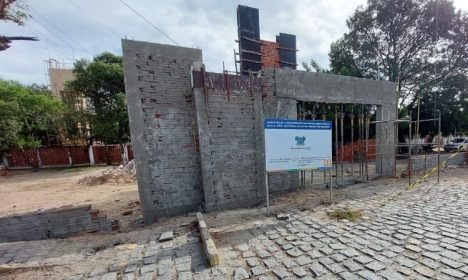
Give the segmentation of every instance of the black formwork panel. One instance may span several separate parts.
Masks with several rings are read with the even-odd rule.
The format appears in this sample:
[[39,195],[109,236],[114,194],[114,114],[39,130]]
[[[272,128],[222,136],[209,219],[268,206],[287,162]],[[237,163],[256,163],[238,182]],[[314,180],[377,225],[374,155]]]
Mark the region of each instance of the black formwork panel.
[[254,71],[258,71],[262,69],[261,60],[261,50],[259,20],[259,10],[251,7],[239,5],[237,9],[238,36],[239,38],[239,49],[241,65],[240,67],[242,74],[247,74],[249,70]]
[[282,68],[287,68],[296,69],[297,64],[296,43],[296,36],[291,34],[280,33],[276,36],[276,40],[279,45],[280,50],[279,48],[280,66]]

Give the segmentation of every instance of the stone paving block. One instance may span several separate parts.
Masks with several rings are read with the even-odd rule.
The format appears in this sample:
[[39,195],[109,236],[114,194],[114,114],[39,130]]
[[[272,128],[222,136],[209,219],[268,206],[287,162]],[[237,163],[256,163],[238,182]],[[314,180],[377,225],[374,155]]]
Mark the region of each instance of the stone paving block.
[[140,274],[144,274],[151,273],[155,272],[157,270],[157,266],[156,264],[153,264],[149,265],[143,265],[140,270]]
[[408,258],[403,256],[400,256],[395,259],[396,262],[405,267],[411,268],[415,266],[417,263],[414,261]]
[[263,267],[259,266],[254,266],[256,267],[252,267],[251,272],[253,276],[258,276],[262,275],[266,273],[266,271]]
[[362,269],[362,266],[360,265],[356,262],[350,259],[346,260],[342,263],[348,270],[352,272]]
[[242,252],[242,257],[245,258],[254,257],[255,255],[255,253],[251,251],[244,251],[246,252]]
[[346,246],[340,243],[333,243],[329,244],[329,247],[334,250],[342,250],[347,248]]
[[186,262],[184,263],[180,263],[175,265],[176,271],[179,272],[185,272],[191,270],[191,264],[190,262]]
[[330,247],[325,245],[325,246],[322,247],[318,250],[321,252],[326,255],[329,255],[333,253],[333,251]]
[[448,250],[441,250],[443,251],[439,252],[440,255],[451,259],[454,260],[460,260],[461,256],[461,255],[455,252]]
[[270,252],[269,252],[265,250],[259,250],[257,253],[260,258],[264,259],[268,257],[272,257],[271,256]]
[[122,280],[132,280],[136,279],[134,274],[132,273],[126,273],[122,275]]
[[416,252],[418,253],[422,251],[423,250],[419,247],[411,244],[410,245],[406,245],[405,248],[411,251]]
[[332,273],[336,275],[347,270],[345,268],[342,264],[337,263],[333,263],[325,266],[329,269]]
[[434,270],[431,269],[425,266],[419,265],[414,268],[414,269],[416,272],[424,276],[429,278],[433,278],[435,274]]
[[142,280],[153,280],[154,278],[154,274],[150,273],[145,273],[147,274],[143,274],[139,275],[139,279]]
[[441,260],[442,263],[450,267],[450,268],[457,269],[464,265],[463,264],[459,262],[446,258],[445,258]]
[[427,258],[421,258],[423,259],[419,259],[419,263],[420,263],[430,268],[435,270],[440,267],[440,264],[437,262],[431,259]]
[[96,267],[89,273],[89,277],[93,277],[100,276],[107,272],[107,268],[103,266],[97,266],[99,267]]
[[235,269],[234,274],[234,279],[238,280],[247,279],[250,277],[247,271],[242,267],[239,267]]
[[363,255],[360,256],[355,258],[356,261],[362,264],[366,264],[371,262],[372,260],[373,262],[373,259],[369,257],[365,256],[361,256]]
[[404,280],[405,278],[403,275],[395,271],[389,270],[383,270],[378,273],[380,275],[385,279],[388,280]]
[[303,255],[299,257],[295,260],[299,266],[302,266],[312,263],[312,259],[310,257]]
[[468,242],[459,242],[454,245],[463,249],[468,250]]
[[278,261],[276,259],[272,258],[266,258],[268,259],[263,259],[263,261],[265,265],[268,269],[272,269],[280,265]]
[[291,256],[293,257],[297,257],[303,255],[304,253],[304,252],[296,248],[292,248],[294,249],[287,250],[286,253]]
[[466,274],[460,271],[452,269],[442,269],[442,273],[443,273],[452,277],[454,277],[460,279],[465,279]]
[[282,263],[285,267],[289,269],[290,268],[294,267],[298,265],[294,260],[288,257],[285,257],[280,259]]
[[376,272],[381,270],[385,268],[385,265],[382,263],[377,261],[373,261],[365,265],[365,267],[371,270],[371,271]]
[[331,254],[330,258],[337,262],[341,262],[347,258],[341,254],[337,253],[332,255]]
[[277,267],[271,271],[278,277],[278,278],[283,279],[287,277],[291,276],[291,275],[288,271],[281,267]]
[[318,261],[323,265],[329,265],[334,263],[334,262],[331,258],[327,257],[323,257],[325,258],[320,258]]
[[191,272],[189,272],[185,271],[187,272],[182,272],[178,274],[177,279],[180,280],[192,280],[193,278],[193,276]]
[[252,257],[254,258],[246,258],[245,260],[250,267],[252,267],[260,265],[259,261],[257,260],[259,259]]
[[327,271],[325,267],[320,264],[316,262],[315,262],[310,265],[309,264],[309,268],[313,273],[316,277],[319,277],[327,273]]
[[341,273],[340,272],[339,276],[341,279],[346,280],[357,280],[361,279],[360,277],[353,273],[346,271]]
[[308,252],[312,250],[313,248],[312,246],[308,244],[303,244],[305,245],[301,245],[299,248],[305,252]]
[[307,275],[306,269],[305,271],[302,267],[295,267],[292,269],[292,273],[296,276],[300,278],[301,278]]
[[397,271],[403,275],[408,276],[412,274],[414,272],[410,269],[405,267],[399,267],[398,266]]
[[111,273],[107,273],[103,275],[102,274],[101,280],[116,280],[117,278],[117,272],[109,272]]
[[438,252],[442,250],[443,249],[439,246],[430,244],[425,244],[427,245],[422,245],[421,248],[426,251],[434,252]]
[[307,253],[311,258],[315,259],[323,256],[323,254],[316,250],[311,250],[313,251],[310,251]]
[[375,274],[367,270],[363,270],[358,272],[358,275],[367,280],[379,280],[379,277]]

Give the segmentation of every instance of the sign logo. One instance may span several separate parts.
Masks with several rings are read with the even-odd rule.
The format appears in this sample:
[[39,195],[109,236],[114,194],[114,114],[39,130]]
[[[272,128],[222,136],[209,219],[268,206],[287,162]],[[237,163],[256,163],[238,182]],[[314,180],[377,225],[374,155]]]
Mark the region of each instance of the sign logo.
[[300,136],[296,136],[295,138],[296,142],[296,145],[299,146],[304,146],[305,144],[306,137],[304,136],[298,137]]

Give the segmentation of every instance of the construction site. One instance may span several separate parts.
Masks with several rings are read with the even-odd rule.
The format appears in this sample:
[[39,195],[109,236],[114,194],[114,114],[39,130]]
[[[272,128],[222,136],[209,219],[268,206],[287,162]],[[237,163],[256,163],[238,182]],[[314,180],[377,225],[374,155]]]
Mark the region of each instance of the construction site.
[[[468,137],[456,136],[464,142],[458,146],[440,131],[444,121],[439,110],[424,120],[419,114],[399,115],[397,84],[393,82],[298,70],[296,34],[278,33],[274,41],[265,40],[260,30],[260,14],[257,8],[239,5],[237,9],[237,34],[234,65],[224,65],[221,73],[207,70],[202,49],[132,40],[122,39],[123,64],[131,140],[121,151],[124,164],[112,167],[100,165],[93,147],[81,151],[88,161],[76,166],[69,147],[64,168],[51,168],[33,172],[26,169],[5,171],[0,180],[0,279],[348,279],[468,279],[468,143]],[[268,144],[273,143],[277,147],[290,145],[269,134],[279,122],[292,125],[282,129],[293,143],[286,156],[274,154]],[[305,124],[314,125],[314,133],[293,129],[293,125],[304,128]],[[294,168],[270,168],[270,164],[293,164]]]

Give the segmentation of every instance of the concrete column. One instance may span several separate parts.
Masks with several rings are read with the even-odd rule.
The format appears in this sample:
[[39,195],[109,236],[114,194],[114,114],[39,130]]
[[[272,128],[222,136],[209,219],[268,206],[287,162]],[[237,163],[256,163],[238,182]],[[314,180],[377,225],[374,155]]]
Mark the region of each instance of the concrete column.
[[[376,124],[376,154],[377,152],[376,161],[376,173],[378,173],[387,176],[391,175],[394,170],[395,166],[395,149],[393,146],[395,145],[394,140],[394,129],[395,125],[394,122],[388,122],[386,123],[380,123]],[[395,113],[395,109],[393,104],[385,104],[377,106],[376,119],[378,121],[388,120],[392,121],[396,119]]]
[[207,109],[207,105],[205,101],[205,96],[203,89],[195,88],[193,90],[197,125],[198,131],[200,164],[201,168],[204,198],[205,210],[212,211],[217,209],[217,202],[214,181],[212,173],[213,165],[213,160],[210,147],[211,135],[208,123]]
[[2,158],[5,168],[8,169],[9,167],[8,159],[7,159],[6,155],[3,155]]
[[90,163],[91,166],[94,166],[95,165],[95,161],[93,147],[91,144],[89,147],[88,145],[88,151]]
[[257,197],[259,201],[263,201],[265,198],[265,161],[264,138],[264,122],[263,105],[262,94],[259,90],[259,92],[253,92],[254,101],[255,129],[256,153],[256,158],[257,188]]

